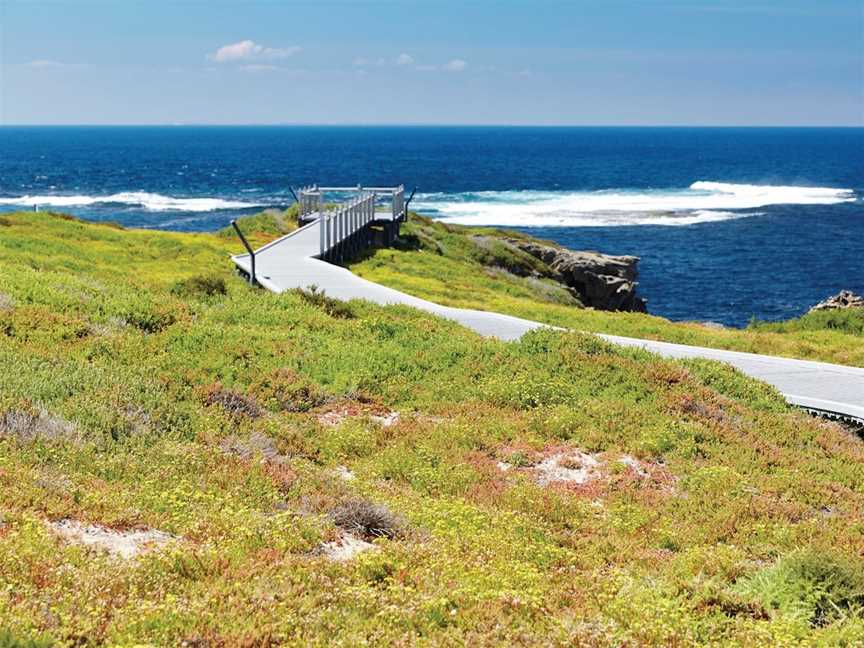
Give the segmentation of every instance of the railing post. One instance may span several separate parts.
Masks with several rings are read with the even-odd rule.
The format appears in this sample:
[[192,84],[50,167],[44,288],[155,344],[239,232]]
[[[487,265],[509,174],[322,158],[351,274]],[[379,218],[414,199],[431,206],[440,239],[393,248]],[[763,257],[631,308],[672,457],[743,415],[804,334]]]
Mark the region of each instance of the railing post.
[[325,212],[326,216],[325,215],[326,220],[325,224],[326,232],[326,258],[329,259],[331,255],[331,251],[333,246],[332,217],[332,216],[329,212]]
[[237,220],[232,220],[231,224],[238,235],[250,256],[251,262],[251,268],[250,283],[253,285],[257,283],[256,274],[256,263],[255,252],[251,247],[237,224]]
[[318,220],[319,226],[319,258],[323,258],[325,253],[326,245],[326,229],[325,215],[319,212],[319,216]]

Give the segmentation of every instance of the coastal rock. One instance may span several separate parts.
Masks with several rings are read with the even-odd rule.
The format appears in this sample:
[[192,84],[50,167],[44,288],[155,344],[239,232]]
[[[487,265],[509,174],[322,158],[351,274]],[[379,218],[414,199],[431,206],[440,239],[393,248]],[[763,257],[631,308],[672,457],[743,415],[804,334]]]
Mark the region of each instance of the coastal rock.
[[864,308],[864,297],[855,294],[851,291],[843,290],[836,295],[830,297],[812,307],[809,312],[824,310],[855,308]]
[[647,312],[646,301],[636,294],[639,257],[631,256],[612,256],[593,251],[573,251],[527,240],[507,239],[508,244],[533,256],[541,261],[552,270],[552,277],[567,286],[584,305],[601,310]]

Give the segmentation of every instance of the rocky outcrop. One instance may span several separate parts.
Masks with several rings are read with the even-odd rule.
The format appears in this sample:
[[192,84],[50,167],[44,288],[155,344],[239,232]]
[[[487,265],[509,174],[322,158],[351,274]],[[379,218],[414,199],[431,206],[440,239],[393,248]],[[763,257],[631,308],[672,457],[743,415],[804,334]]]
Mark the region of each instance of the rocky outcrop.
[[531,240],[507,239],[507,244],[540,260],[551,270],[550,277],[564,284],[584,305],[603,310],[647,312],[646,301],[637,295],[637,267],[639,258],[634,256],[613,256],[591,251],[573,251],[549,245],[545,245]]
[[817,304],[810,309],[810,312],[825,310],[856,308],[860,308],[864,309],[864,297],[857,295],[848,290],[844,290],[839,293]]

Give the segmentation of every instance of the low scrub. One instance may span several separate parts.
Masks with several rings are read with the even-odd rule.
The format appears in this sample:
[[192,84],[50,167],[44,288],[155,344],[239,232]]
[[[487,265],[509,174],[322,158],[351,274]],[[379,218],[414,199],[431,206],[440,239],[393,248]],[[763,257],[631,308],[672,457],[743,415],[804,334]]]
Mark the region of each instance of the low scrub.
[[320,309],[328,315],[335,318],[342,319],[353,319],[355,315],[349,304],[340,300],[332,298],[326,295],[324,291],[316,286],[311,286],[307,289],[296,289],[294,292],[306,303]]
[[749,596],[765,608],[779,615],[801,619],[814,626],[825,626],[837,620],[860,615],[864,609],[864,561],[838,555],[830,550],[810,550],[798,551],[782,558],[774,565],[755,574],[738,585],[737,592]]
[[207,407],[217,405],[230,415],[240,417],[257,418],[263,415],[263,410],[254,398],[229,389],[223,388],[218,382],[205,390],[204,403]]
[[354,499],[345,502],[337,507],[330,514],[336,526],[348,532],[368,540],[376,538],[385,538],[392,539],[400,536],[404,531],[404,522],[390,511],[386,506],[361,499]]
[[9,409],[0,416],[0,437],[14,438],[21,442],[42,441],[73,440],[77,435],[76,427],[67,421],[52,415],[44,409],[31,406],[23,409]]
[[[243,251],[235,237],[117,229],[41,213],[10,214],[0,240],[0,294],[8,296],[0,320],[0,622],[15,641],[44,636],[53,645],[269,645],[274,643],[402,645],[406,644],[654,646],[743,645],[859,645],[864,629],[860,590],[864,444],[847,431],[789,408],[775,390],[721,364],[705,361],[674,362],[579,334],[540,329],[511,344],[479,336],[451,322],[413,309],[350,303],[351,318],[327,315],[328,300],[256,290],[231,273],[230,254]],[[567,313],[573,329],[603,323],[651,337],[675,333],[696,344],[703,329],[635,314],[596,313],[543,300],[529,282],[467,258],[472,242],[461,229],[428,224],[423,233],[441,243],[441,256],[426,249],[379,250],[360,268],[433,298],[550,320]],[[52,525],[61,519],[126,533],[155,528],[179,539],[125,563],[58,538]],[[834,357],[843,343],[852,358],[862,338],[835,331],[780,333],[720,331],[714,339],[756,350],[802,350]],[[312,559],[323,547],[376,540],[374,548],[341,563]],[[227,295],[171,292],[190,277],[224,276]]]
[[212,275],[197,275],[175,283],[171,290],[173,294],[186,297],[209,297],[227,294],[227,285],[223,277]]
[[846,309],[832,309],[820,310],[808,313],[798,318],[779,322],[764,322],[756,320],[751,321],[748,327],[752,330],[769,332],[789,333],[807,331],[836,331],[864,338],[864,308],[848,308]]

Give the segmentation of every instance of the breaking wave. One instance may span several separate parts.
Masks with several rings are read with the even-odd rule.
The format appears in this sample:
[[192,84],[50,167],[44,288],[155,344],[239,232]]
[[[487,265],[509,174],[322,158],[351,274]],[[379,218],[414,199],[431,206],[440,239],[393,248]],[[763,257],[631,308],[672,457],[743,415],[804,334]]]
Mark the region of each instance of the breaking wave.
[[83,207],[95,205],[121,205],[139,207],[153,211],[171,211],[204,212],[228,209],[241,209],[262,206],[257,203],[227,200],[216,198],[176,198],[148,192],[124,192],[105,196],[69,195],[31,195],[9,198],[0,197],[0,205],[9,205],[27,207]]
[[641,190],[564,191],[495,191],[451,194],[441,193],[420,195],[417,199],[418,210],[449,223],[468,225],[486,225],[536,227],[547,227],[655,225],[678,226],[720,221],[758,215],[763,212],[731,211],[756,209],[773,205],[827,205],[856,201],[853,190],[832,188],[737,184],[703,181],[697,181],[685,189]]

